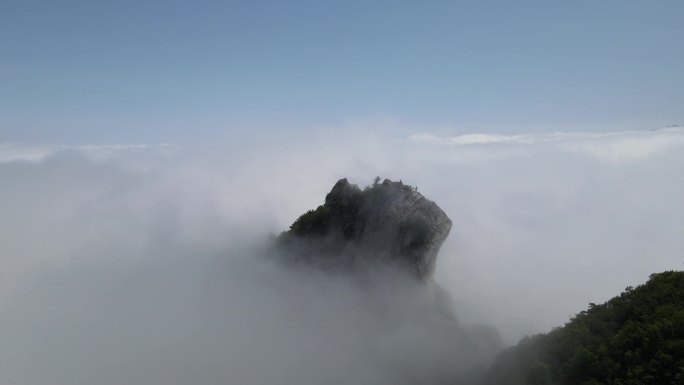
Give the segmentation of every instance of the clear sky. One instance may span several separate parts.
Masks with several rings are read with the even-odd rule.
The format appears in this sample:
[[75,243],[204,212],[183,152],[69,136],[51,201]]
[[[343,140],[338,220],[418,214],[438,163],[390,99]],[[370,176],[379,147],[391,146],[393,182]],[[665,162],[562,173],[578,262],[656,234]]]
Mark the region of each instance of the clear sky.
[[538,132],[563,130],[584,131],[651,128],[684,123],[684,3],[680,1],[331,1],[65,1],[5,0],[0,3],[0,141],[66,143],[101,142],[201,142],[219,138],[311,130],[380,121],[395,121],[404,135],[424,129],[438,134]]

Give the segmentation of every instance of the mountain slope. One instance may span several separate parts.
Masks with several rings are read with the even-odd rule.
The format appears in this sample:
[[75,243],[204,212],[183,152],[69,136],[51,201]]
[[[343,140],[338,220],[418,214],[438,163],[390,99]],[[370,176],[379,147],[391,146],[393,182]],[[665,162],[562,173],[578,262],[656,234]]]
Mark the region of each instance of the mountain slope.
[[525,338],[517,345],[502,353],[489,372],[484,384],[490,385],[525,384],[614,384],[618,385],[645,384],[684,384],[684,272],[669,271],[651,275],[648,282],[635,288],[629,287],[620,295],[600,305],[590,304],[589,309],[578,314],[564,326],[548,333]]

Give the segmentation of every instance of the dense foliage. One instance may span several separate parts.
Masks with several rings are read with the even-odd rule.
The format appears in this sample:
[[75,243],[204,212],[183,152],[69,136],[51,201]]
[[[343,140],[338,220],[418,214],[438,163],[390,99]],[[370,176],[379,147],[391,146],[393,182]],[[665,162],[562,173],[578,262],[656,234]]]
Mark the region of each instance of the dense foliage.
[[296,219],[294,223],[290,227],[290,232],[295,235],[308,235],[306,234],[324,235],[328,230],[329,224],[330,208],[321,204],[316,210],[310,210]]
[[516,346],[504,352],[493,366],[485,382],[492,385],[545,384],[607,384],[612,385],[661,384],[684,384],[684,272],[670,271],[652,275],[647,283],[636,288],[629,287],[620,295],[601,305],[590,304],[588,309],[578,314],[562,328],[558,328],[549,333],[525,338]]

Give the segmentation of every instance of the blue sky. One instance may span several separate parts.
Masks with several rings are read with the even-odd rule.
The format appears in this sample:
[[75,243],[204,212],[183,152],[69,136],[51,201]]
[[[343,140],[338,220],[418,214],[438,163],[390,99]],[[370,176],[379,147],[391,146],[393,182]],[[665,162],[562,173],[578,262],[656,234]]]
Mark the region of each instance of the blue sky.
[[120,1],[114,2],[9,0],[0,4],[0,141],[39,143],[199,142],[282,133],[305,135],[321,127],[374,126],[375,122],[394,122],[398,136],[426,130],[441,136],[475,132],[504,133],[559,131],[597,131],[651,128],[684,123],[684,1],[585,1],[563,2],[537,1],[194,1]]

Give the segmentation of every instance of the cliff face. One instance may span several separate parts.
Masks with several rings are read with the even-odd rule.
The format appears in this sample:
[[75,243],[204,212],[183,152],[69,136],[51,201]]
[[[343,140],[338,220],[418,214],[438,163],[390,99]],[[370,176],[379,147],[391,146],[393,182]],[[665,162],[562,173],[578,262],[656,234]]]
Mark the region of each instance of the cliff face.
[[422,196],[416,188],[386,179],[362,190],[357,185],[351,184],[345,179],[340,179],[327,195],[324,204],[298,218],[280,238],[280,246],[291,251],[290,255],[310,262],[354,267],[367,264],[388,263],[402,267],[421,280],[431,277],[434,270],[437,255],[451,228],[451,220],[435,203]]

